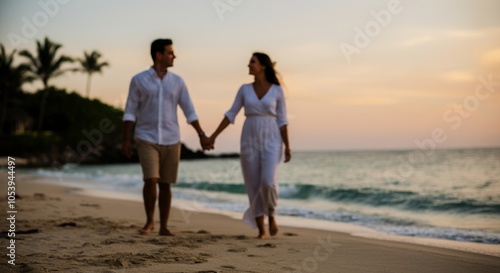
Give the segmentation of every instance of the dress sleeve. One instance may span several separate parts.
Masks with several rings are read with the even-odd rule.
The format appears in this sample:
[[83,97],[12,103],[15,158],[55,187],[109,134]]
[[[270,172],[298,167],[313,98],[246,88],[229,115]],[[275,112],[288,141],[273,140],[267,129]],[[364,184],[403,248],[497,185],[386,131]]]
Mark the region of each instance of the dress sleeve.
[[135,122],[137,117],[137,112],[139,105],[140,100],[140,96],[138,88],[135,81],[136,81],[135,76],[131,81],[129,89],[129,92],[124,112],[123,121],[130,121]]
[[243,85],[238,91],[235,99],[232,106],[225,114],[225,115],[229,120],[231,124],[234,124],[235,120],[236,117],[239,112],[243,106],[244,104],[243,89]]
[[180,83],[181,85],[181,92],[179,102],[179,104],[187,120],[187,123],[190,124],[195,121],[198,120],[193,104],[190,98],[189,93],[185,84],[183,80],[182,79]]
[[279,92],[277,100],[277,106],[276,110],[278,127],[280,128],[283,126],[288,124],[286,109],[286,104],[285,100],[284,93],[281,87],[279,88]]

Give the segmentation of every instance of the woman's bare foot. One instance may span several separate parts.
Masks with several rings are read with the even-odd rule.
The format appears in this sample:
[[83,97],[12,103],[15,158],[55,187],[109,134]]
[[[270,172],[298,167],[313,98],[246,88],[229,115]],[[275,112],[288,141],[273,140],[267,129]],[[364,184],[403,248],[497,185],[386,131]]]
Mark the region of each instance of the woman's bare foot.
[[274,217],[269,217],[269,232],[271,236],[273,236],[277,235],[278,231],[278,227]]
[[143,228],[138,231],[139,233],[143,235],[148,235],[153,229],[154,231],[154,225],[152,224],[146,224]]
[[159,235],[162,236],[176,236],[172,233],[167,229],[162,229],[159,231]]
[[259,236],[258,234],[257,239],[262,239],[262,240],[266,238],[265,234],[264,221],[264,216],[260,216],[255,218],[257,226],[259,231]]

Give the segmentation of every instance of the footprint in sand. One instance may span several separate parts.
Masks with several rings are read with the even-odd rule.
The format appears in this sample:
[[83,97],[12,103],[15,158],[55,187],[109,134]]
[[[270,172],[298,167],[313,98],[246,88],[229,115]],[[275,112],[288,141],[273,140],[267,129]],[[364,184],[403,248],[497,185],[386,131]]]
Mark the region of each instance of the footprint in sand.
[[264,256],[250,254],[246,256],[251,257],[253,258],[254,257],[262,257]]
[[298,236],[298,234],[287,232],[282,235],[287,236],[291,236],[289,237],[294,236]]
[[114,261],[114,265],[119,267],[126,268],[130,266],[129,262],[127,260],[120,258]]
[[246,252],[249,250],[246,248],[236,248],[227,250],[229,252],[241,253],[242,252]]
[[34,193],[35,200],[36,199],[45,199],[45,194],[41,193]]
[[275,244],[267,243],[265,244],[259,245],[256,247],[263,248],[276,248],[276,245]]
[[118,239],[114,238],[116,239],[107,239],[99,244],[104,245],[119,244],[123,243],[124,244],[135,244],[136,242],[136,241],[132,239],[126,240],[122,239]]
[[71,227],[75,227],[78,225],[74,222],[65,222],[60,224],[59,223],[58,227],[69,227],[67,226]]
[[204,230],[200,230],[196,233],[201,234],[210,234],[208,231]]
[[95,204],[81,203],[80,206],[87,207],[92,207],[98,209],[100,209],[100,205],[99,204]]

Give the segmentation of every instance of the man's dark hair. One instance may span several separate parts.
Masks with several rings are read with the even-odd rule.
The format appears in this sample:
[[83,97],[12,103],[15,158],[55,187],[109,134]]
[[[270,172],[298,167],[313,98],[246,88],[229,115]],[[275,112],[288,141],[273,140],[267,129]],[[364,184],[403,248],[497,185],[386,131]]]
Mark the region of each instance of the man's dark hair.
[[157,39],[152,42],[150,51],[153,62],[155,61],[156,54],[157,52],[162,53],[165,51],[165,47],[169,45],[172,45],[173,43],[171,39]]

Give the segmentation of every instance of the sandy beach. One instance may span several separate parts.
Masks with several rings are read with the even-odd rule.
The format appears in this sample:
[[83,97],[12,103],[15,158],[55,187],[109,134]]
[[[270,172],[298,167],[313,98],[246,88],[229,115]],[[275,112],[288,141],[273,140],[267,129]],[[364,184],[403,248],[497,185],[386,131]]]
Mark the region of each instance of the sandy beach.
[[[2,209],[0,213],[2,220],[2,260],[0,272],[200,272],[427,272],[500,272],[500,257],[414,244],[357,237],[345,233],[281,226],[279,236],[265,240],[253,239],[257,231],[247,228],[241,221],[222,215],[182,211],[173,208],[169,224],[176,237],[163,237],[154,232],[145,236],[136,233],[144,221],[143,203],[96,197],[85,196],[81,189],[50,185],[52,178],[16,173],[15,221],[5,220],[12,215],[7,208],[7,173],[0,171]],[[9,226],[13,221],[15,226],[15,267],[7,262],[13,258],[8,256],[13,243],[8,236]]]

